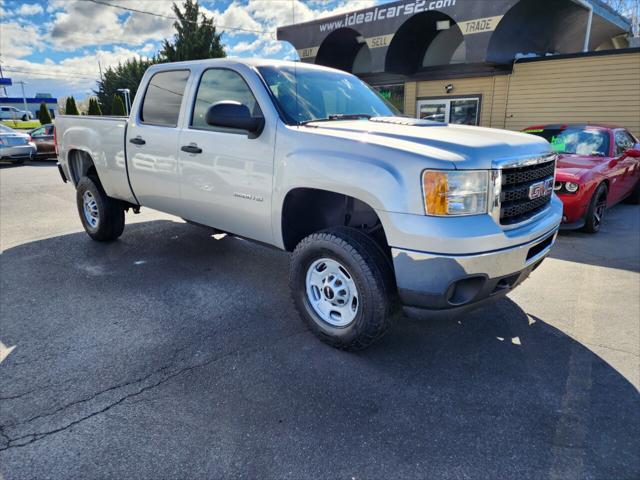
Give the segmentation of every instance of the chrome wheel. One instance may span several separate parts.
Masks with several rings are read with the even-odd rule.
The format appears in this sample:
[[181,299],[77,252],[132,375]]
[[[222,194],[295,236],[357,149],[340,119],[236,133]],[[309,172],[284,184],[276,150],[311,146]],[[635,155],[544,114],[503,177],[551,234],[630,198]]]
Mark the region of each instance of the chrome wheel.
[[328,258],[323,258],[313,262],[307,271],[306,280],[306,292],[309,303],[318,316],[324,321],[334,327],[344,327],[353,322],[358,312],[359,302],[358,292],[354,280],[346,268],[336,261]]
[[98,206],[95,198],[90,191],[85,191],[83,195],[83,210],[85,219],[91,228],[97,228],[99,221],[99,215]]

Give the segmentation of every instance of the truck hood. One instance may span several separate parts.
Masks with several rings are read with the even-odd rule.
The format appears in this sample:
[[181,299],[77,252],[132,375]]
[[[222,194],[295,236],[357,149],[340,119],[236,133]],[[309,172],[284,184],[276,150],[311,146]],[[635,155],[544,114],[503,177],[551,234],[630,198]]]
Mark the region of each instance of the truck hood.
[[516,132],[471,126],[453,125],[401,117],[378,117],[370,120],[347,120],[315,122],[309,123],[303,127],[307,132],[381,146],[386,149],[393,149],[425,156],[431,159],[452,162],[455,169],[490,169],[494,161],[547,154],[551,152],[550,144],[540,137]]

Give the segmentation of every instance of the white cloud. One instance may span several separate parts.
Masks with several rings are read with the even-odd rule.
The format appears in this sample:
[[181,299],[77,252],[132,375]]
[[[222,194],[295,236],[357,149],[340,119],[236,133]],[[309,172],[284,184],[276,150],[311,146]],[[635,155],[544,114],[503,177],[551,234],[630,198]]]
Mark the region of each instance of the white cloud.
[[0,24],[0,50],[3,60],[10,60],[16,58],[20,58],[29,55],[42,46],[38,30],[34,25],[12,22]]
[[[173,17],[172,0],[109,0],[109,3],[154,13],[160,16],[131,12],[87,1],[49,0],[48,4],[23,4],[15,11],[22,11],[22,17],[0,25],[0,49],[2,53],[3,67],[21,70],[13,75],[25,80],[38,91],[51,91],[72,93],[87,92],[93,88],[98,77],[98,61],[104,69],[132,57],[152,55],[158,47],[160,40],[174,36],[173,19],[164,17]],[[295,59],[298,54],[289,43],[276,41],[275,34],[277,27],[316,19],[374,5],[383,0],[339,0],[329,3],[323,0],[233,0],[225,9],[216,9],[217,1],[201,0],[201,12],[213,17],[229,55]],[[46,23],[34,25],[27,22],[25,17],[42,13],[44,5],[50,18]],[[71,52],[67,58],[57,62],[46,56],[55,52]],[[46,53],[40,61],[27,61],[26,57],[42,52]],[[0,12],[7,14],[5,0],[0,0]],[[242,30],[232,30],[225,27],[235,27]]]
[[19,15],[27,16],[39,14],[44,12],[43,7],[39,4],[26,4],[26,3],[21,5],[19,9],[15,12]]
[[70,57],[58,62],[48,58],[39,63],[21,59],[14,59],[6,63],[6,70],[8,74],[26,81],[30,84],[36,85],[43,85],[43,80],[46,80],[45,86],[39,87],[44,89],[60,88],[61,83],[68,92],[87,92],[96,87],[96,83],[99,78],[100,65],[104,71],[108,66],[115,66],[119,63],[131,58],[139,56],[137,51],[120,47],[116,47],[111,50],[99,50],[89,54]]
[[[116,43],[130,45],[141,45],[150,40],[159,40],[171,36],[173,29],[173,23],[171,19],[145,14],[129,12],[105,5],[88,2],[70,2],[55,0],[57,9],[50,30],[50,40],[58,50],[73,50],[91,45],[108,45]],[[171,9],[172,2],[168,0],[137,0],[134,8],[166,16],[173,16]],[[114,5],[131,6],[132,4],[122,0],[110,0]]]

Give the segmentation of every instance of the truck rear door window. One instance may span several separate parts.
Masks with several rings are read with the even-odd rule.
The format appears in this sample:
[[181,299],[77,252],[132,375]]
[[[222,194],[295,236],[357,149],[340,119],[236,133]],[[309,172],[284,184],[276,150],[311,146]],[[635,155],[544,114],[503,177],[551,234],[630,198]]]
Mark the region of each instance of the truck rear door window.
[[140,117],[142,123],[161,126],[176,127],[177,125],[181,106],[187,81],[190,73],[188,70],[177,70],[156,73],[151,79],[147,88],[143,102]]

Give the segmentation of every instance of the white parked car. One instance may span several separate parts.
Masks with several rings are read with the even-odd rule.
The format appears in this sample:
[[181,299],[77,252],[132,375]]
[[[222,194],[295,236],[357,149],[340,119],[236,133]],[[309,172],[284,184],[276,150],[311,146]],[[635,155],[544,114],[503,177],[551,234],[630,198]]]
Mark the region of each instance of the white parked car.
[[[61,175],[74,184],[79,215],[87,234],[97,241],[114,240],[123,233],[126,210],[145,206],[176,215],[189,221],[293,252],[289,280],[295,306],[312,331],[330,345],[349,350],[364,348],[387,331],[403,306],[435,311],[452,310],[463,311],[501,297],[523,282],[548,254],[554,242],[562,216],[562,204],[552,191],[556,158],[548,142],[532,135],[403,117],[359,79],[351,74],[319,66],[269,60],[219,59],[156,65],[146,71],[129,118],[76,116],[59,116],[56,120]],[[273,288],[272,272],[264,272],[264,288]]]
[[0,120],[21,120],[26,121],[34,118],[33,114],[29,111],[25,110],[21,110],[15,107],[2,106],[0,109]]

